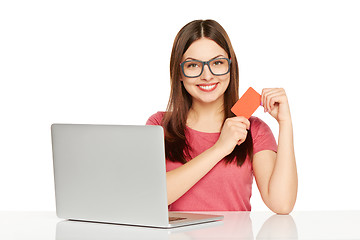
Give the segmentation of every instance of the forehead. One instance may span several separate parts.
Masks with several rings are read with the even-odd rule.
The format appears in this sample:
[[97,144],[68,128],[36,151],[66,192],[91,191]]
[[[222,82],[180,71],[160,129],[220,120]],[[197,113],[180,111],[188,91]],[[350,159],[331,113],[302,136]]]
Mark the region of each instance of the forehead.
[[228,57],[228,56],[225,50],[219,46],[216,42],[210,39],[206,38],[201,38],[201,39],[194,41],[187,50],[184,54],[182,60],[184,60],[187,58],[193,58],[199,60],[206,61],[215,57],[219,55],[223,55],[224,57]]

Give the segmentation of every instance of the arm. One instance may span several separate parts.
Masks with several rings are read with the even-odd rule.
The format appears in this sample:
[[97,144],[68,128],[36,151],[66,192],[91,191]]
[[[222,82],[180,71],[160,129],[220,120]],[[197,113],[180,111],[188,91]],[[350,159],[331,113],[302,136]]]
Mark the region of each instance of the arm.
[[220,151],[214,146],[205,151],[204,152],[185,164],[173,170],[167,172],[166,175],[167,187],[168,205],[174,202],[184,194],[204,176],[220,161],[223,157]]
[[278,149],[277,153],[268,150],[259,152],[254,155],[253,164],[254,174],[260,193],[265,204],[273,211],[279,214],[287,214],[291,212],[295,204],[297,193],[298,182],[297,175],[297,171],[295,159],[293,139],[293,131],[289,108],[286,95],[284,89],[263,89],[262,100],[265,111],[269,112],[279,123],[279,128]]
[[246,140],[247,130],[250,126],[250,122],[246,118],[240,117],[234,117],[226,120],[223,127],[218,141],[210,148],[180,167],[167,172],[166,176],[167,184],[168,205],[174,202],[184,194],[204,176],[220,161],[227,155],[231,153],[237,144],[239,145]]

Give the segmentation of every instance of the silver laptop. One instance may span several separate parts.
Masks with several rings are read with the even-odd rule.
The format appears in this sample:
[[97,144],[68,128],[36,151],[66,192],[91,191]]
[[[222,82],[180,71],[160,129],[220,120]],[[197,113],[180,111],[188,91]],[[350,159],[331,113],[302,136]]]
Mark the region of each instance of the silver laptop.
[[76,124],[53,124],[51,128],[55,184],[56,206],[57,216],[64,219],[111,223],[166,228],[176,227],[194,224],[221,220],[224,216],[186,213],[180,212],[169,212],[167,202],[165,157],[164,146],[164,132],[161,126],[96,125]]

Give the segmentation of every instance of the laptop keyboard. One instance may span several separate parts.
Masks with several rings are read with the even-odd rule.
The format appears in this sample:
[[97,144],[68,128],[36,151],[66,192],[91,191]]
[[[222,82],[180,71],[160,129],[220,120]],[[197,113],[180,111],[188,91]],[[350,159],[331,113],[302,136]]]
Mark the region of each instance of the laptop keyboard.
[[169,222],[178,221],[179,220],[183,220],[187,218],[179,217],[169,217]]

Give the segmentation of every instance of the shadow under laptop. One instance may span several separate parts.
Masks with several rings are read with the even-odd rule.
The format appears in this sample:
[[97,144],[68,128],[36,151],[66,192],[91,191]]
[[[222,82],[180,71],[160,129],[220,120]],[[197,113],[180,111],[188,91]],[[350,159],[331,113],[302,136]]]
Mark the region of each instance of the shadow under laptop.
[[85,240],[100,239],[104,240],[135,239],[157,239],[162,240],[175,239],[172,237],[176,236],[187,237],[183,239],[193,239],[187,236],[186,232],[195,231],[200,228],[205,229],[223,225],[223,222],[219,221],[195,225],[185,226],[171,229],[136,226],[124,225],[120,224],[102,223],[88,222],[68,220],[65,220],[58,223],[56,227],[56,240]]

